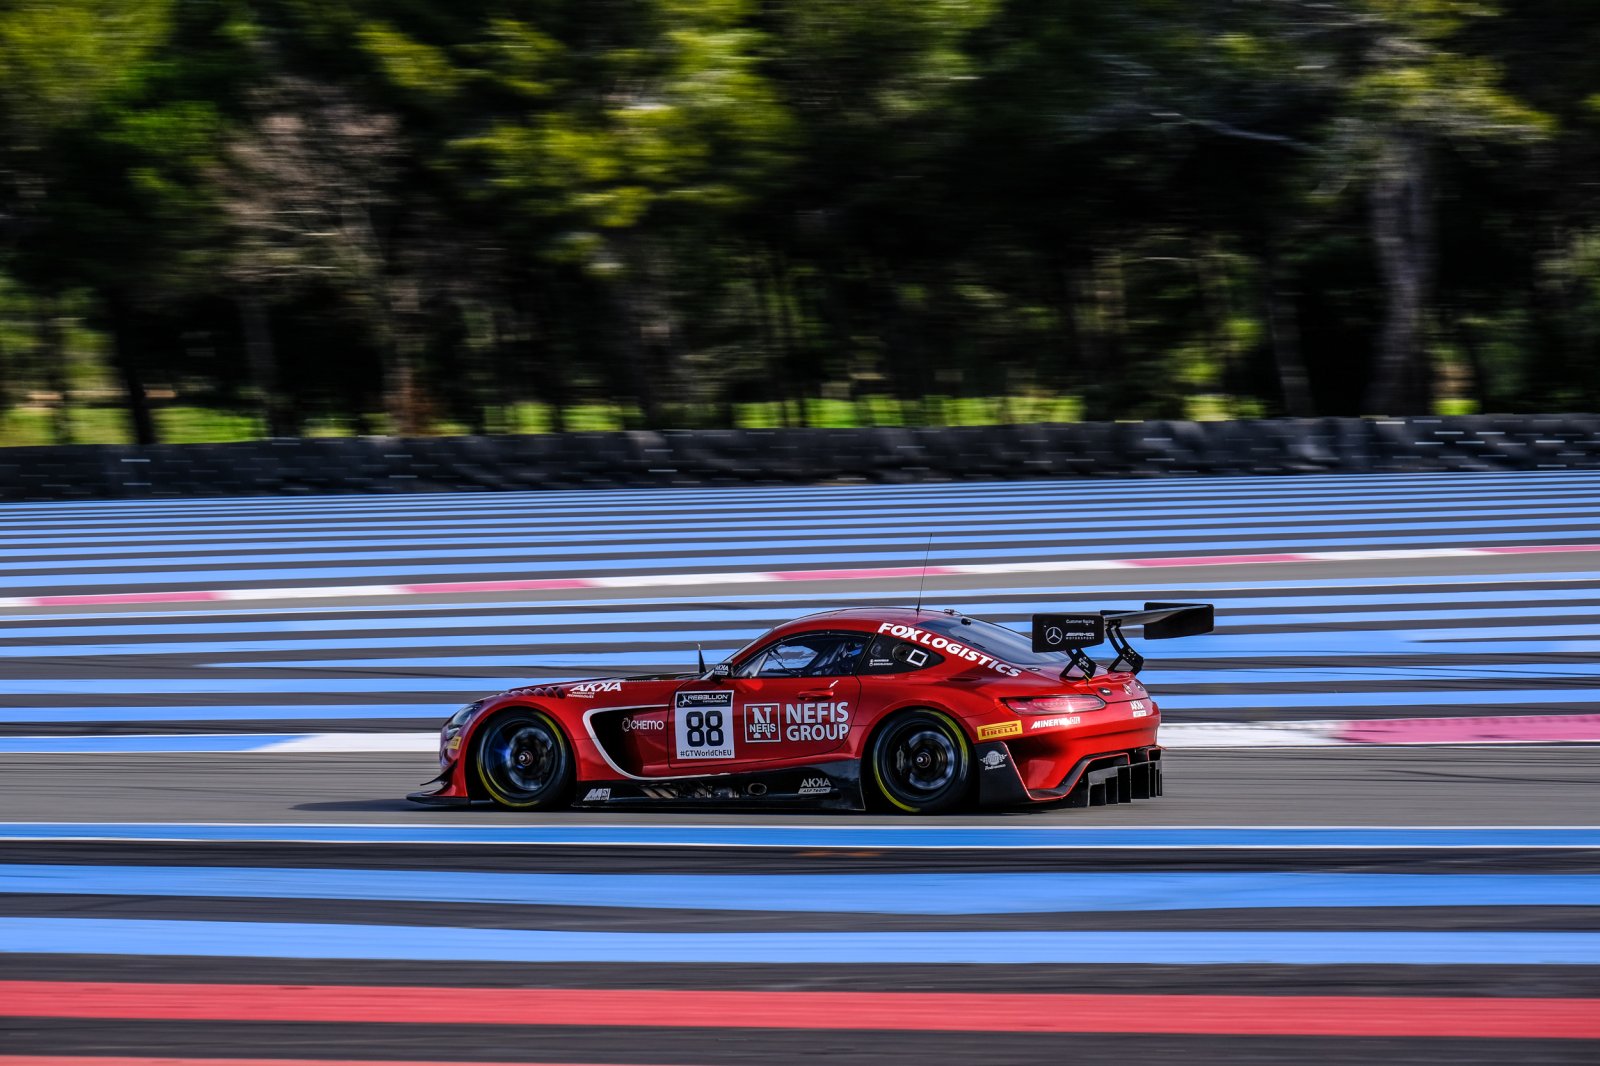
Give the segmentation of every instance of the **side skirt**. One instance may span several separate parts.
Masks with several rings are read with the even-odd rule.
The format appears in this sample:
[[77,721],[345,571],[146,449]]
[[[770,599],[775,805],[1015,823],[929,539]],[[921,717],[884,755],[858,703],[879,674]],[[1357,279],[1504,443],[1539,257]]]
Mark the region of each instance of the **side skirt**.
[[676,778],[654,782],[646,780],[588,781],[579,784],[573,802],[574,807],[611,809],[647,807],[728,808],[736,807],[864,810],[859,761],[840,760],[804,766],[701,778]]

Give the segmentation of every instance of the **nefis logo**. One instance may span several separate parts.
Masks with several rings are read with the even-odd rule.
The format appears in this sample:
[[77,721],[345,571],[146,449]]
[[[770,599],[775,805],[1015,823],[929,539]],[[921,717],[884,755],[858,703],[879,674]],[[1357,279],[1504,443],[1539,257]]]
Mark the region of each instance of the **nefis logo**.
[[784,735],[786,740],[799,742],[842,741],[848,736],[850,725],[848,701],[827,701],[785,704],[784,715],[785,722]]
[[779,704],[747,704],[745,708],[745,736],[747,742],[756,743],[775,742],[779,740]]

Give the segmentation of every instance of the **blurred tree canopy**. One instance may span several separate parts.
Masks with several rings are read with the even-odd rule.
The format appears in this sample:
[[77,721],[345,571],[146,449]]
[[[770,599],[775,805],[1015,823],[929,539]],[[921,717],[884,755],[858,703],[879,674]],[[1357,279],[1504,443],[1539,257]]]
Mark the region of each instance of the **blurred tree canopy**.
[[343,0],[0,0],[0,443],[343,433],[495,432],[600,427],[848,424],[1594,409],[1600,390],[1600,9],[1584,0],[1120,0]]

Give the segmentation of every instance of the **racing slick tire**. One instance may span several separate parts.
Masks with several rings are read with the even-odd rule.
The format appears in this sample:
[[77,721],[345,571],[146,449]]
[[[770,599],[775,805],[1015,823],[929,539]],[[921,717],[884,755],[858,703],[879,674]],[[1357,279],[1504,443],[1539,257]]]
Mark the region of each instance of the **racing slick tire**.
[[872,780],[880,797],[891,808],[907,814],[934,814],[952,810],[966,801],[971,792],[973,759],[971,746],[961,727],[945,714],[927,710],[905,711],[890,718],[875,735],[868,758]]
[[570,798],[574,779],[574,759],[571,745],[554,719],[541,711],[518,707],[495,716],[482,726],[474,750],[472,769],[484,794],[499,807],[516,810],[544,810],[562,805]]

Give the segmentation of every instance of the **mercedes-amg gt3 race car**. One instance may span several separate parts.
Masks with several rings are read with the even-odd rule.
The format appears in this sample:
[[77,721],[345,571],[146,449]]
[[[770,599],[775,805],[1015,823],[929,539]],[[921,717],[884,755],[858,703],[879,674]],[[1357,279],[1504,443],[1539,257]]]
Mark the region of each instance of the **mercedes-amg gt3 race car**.
[[[607,678],[516,688],[463,707],[442,726],[438,787],[408,797],[426,805],[488,802],[517,811],[569,805],[606,808],[650,806],[865,808],[870,805],[915,814],[943,812],[971,803],[986,807],[1042,803],[1091,806],[1161,795],[1160,711],[1136,676],[1144,659],[1127,644],[1122,630],[1141,625],[1148,640],[1210,632],[1212,605],[1149,603],[1143,611],[1034,615],[1031,640],[1012,630],[946,609],[858,608],[814,614],[776,627],[716,666],[692,674]],[[1083,651],[1107,640],[1117,655],[1104,671]]]

